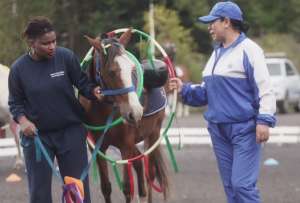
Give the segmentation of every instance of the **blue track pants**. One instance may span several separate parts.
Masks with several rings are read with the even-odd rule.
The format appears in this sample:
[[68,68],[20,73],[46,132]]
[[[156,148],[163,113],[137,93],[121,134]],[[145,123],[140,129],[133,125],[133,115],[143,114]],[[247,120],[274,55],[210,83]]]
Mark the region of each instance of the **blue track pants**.
[[[45,133],[40,132],[40,138],[49,155],[52,160],[56,157],[61,175],[62,177],[67,176],[78,178],[80,178],[81,174],[88,163],[87,157],[86,136],[86,131],[81,124],[67,127],[65,129],[53,132]],[[52,170],[48,164],[43,154],[40,162],[36,162],[34,138],[32,138],[21,135],[21,144],[23,148],[29,188],[30,203],[52,203],[51,187],[52,179]],[[90,203],[90,199],[88,177],[82,182],[84,183],[85,203]]]
[[259,174],[260,154],[261,145],[256,143],[256,121],[253,119],[246,122],[226,124],[216,124],[209,122],[208,127],[211,136],[213,147],[216,157],[220,174],[221,176],[228,203],[261,203],[259,192],[256,185]]

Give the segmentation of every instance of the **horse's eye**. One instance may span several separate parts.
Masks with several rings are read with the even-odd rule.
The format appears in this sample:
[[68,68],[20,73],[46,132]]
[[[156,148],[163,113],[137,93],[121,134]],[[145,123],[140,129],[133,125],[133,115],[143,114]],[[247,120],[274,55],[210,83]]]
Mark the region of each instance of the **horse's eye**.
[[114,72],[116,71],[110,70],[109,69],[108,74],[110,77],[115,77],[116,73]]

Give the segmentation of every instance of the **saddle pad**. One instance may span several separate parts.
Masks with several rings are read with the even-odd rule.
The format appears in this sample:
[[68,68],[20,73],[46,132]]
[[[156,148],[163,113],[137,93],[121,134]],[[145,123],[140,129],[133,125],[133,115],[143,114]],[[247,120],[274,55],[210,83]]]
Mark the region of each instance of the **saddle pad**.
[[[165,108],[167,104],[167,100],[166,95],[164,88],[160,87],[158,88],[153,88],[148,90],[148,103],[146,107],[144,107],[144,111],[143,117],[151,116],[152,115],[156,113]],[[142,95],[141,100],[141,102],[143,105],[144,106],[144,100]]]

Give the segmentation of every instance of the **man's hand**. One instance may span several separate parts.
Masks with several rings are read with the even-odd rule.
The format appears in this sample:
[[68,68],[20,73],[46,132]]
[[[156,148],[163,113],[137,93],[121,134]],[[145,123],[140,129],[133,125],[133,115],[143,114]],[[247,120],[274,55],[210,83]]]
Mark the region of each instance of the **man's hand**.
[[257,143],[259,143],[266,142],[269,138],[270,133],[269,132],[269,126],[261,124],[257,124],[256,129],[256,139]]
[[37,130],[35,125],[24,116],[21,116],[18,121],[19,121],[19,123],[21,130],[25,136],[28,136],[33,137],[35,135],[36,131]]
[[181,79],[174,77],[176,78],[170,78],[169,84],[168,84],[170,92],[171,91],[175,89],[177,89],[179,93],[180,92],[181,92],[183,84],[181,80]]
[[101,94],[101,90],[99,86],[98,86],[94,88],[93,91],[94,96],[99,100],[102,100],[103,99],[103,95]]

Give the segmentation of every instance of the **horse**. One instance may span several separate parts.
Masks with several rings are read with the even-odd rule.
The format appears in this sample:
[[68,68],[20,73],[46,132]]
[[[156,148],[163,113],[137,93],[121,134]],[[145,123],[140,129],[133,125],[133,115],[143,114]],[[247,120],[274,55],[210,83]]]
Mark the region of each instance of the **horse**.
[[[106,133],[100,149],[104,154],[110,145],[119,149],[121,154],[122,159],[126,160],[141,155],[141,153],[135,145],[143,140],[145,148],[150,148],[160,136],[160,132],[165,115],[164,108],[147,117],[143,116],[145,109],[140,102],[136,92],[134,91],[127,91],[122,93],[105,97],[100,101],[88,100],[82,96],[78,98],[85,111],[85,122],[90,125],[104,125],[108,117],[112,113],[114,106],[118,107],[117,114],[114,118],[121,116],[125,122],[113,127]],[[102,90],[130,89],[134,82],[135,65],[128,57],[125,51],[126,46],[130,40],[132,34],[130,28],[125,32],[118,38],[114,37],[109,37],[102,39],[100,37],[94,38],[86,37],[93,48],[94,48],[92,62],[87,72],[90,79],[99,84]],[[165,200],[167,198],[168,188],[168,179],[167,172],[162,153],[159,146],[149,155],[149,176],[145,182],[144,172],[148,169],[143,168],[143,163],[141,159],[135,160],[132,164],[137,174],[138,192],[141,201],[151,203],[152,201],[152,190],[150,183],[156,180],[159,184]],[[98,156],[96,160],[100,176],[102,193],[106,203],[110,203],[112,191],[108,173],[107,162],[102,158]],[[131,202],[129,171],[128,167],[123,167],[123,177],[124,187],[123,192],[127,203]],[[145,106],[150,90],[143,89],[144,106]],[[95,141],[100,138],[102,132],[93,131],[92,135]],[[101,78],[101,83],[97,82],[97,78]]]
[[9,122],[9,120],[10,116],[8,110],[8,80],[9,70],[7,67],[0,64],[0,79],[1,83],[0,88],[1,95],[0,100],[0,126],[2,127]]
[[17,148],[17,152],[15,164],[14,168],[16,169],[20,169],[23,165],[23,161],[21,157],[21,151],[19,143],[18,130],[19,129],[17,125],[13,120],[9,112],[8,101],[8,94],[9,96],[8,89],[8,81],[9,71],[8,67],[5,66],[0,64],[0,93],[1,91],[0,100],[0,131],[3,135],[4,138],[6,131],[5,125],[6,126],[8,125],[10,129],[14,136],[15,141]]

